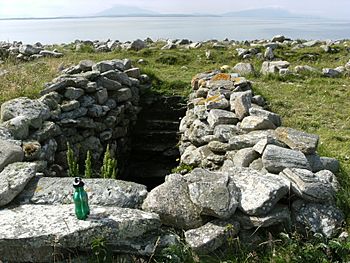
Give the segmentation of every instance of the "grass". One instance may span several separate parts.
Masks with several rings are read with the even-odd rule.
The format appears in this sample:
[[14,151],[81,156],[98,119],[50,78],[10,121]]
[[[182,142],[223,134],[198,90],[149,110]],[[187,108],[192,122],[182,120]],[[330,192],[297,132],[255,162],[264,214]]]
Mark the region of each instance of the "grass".
[[[283,125],[313,133],[319,134],[321,139],[318,150],[321,155],[338,158],[341,165],[341,172],[337,175],[343,189],[338,193],[338,203],[345,213],[348,226],[350,222],[350,96],[350,77],[346,76],[331,79],[323,77],[318,74],[309,74],[302,76],[263,76],[257,74],[248,78],[252,79],[254,92],[261,95],[267,99],[271,110],[281,115],[283,119]],[[62,58],[56,59],[48,58],[26,63],[18,63],[14,61],[6,61],[0,68],[10,72],[0,78],[0,103],[19,96],[37,97],[45,82],[50,81],[59,74],[58,67],[63,66],[68,66],[76,64],[83,59],[90,59],[96,61],[120,58],[129,58],[133,61],[133,65],[140,67],[143,73],[147,73],[152,79],[155,91],[170,95],[182,95],[186,96],[191,92],[190,85],[191,78],[198,73],[219,68],[225,64],[232,66],[241,61],[236,54],[235,47],[231,46],[223,50],[216,50],[207,45],[195,50],[182,49],[170,50],[160,50],[161,45],[156,44],[154,48],[142,50],[138,52],[118,50],[107,53],[95,53],[87,47],[76,53],[70,44],[65,48],[59,47],[66,55]],[[312,239],[308,241],[303,240],[299,237],[294,236],[274,243],[273,248],[264,252],[260,249],[252,251],[242,250],[235,260],[233,256],[225,262],[340,262],[349,258],[343,257],[339,260],[335,255],[342,255],[344,249],[349,253],[349,240],[338,244],[339,240],[321,241]],[[309,65],[320,70],[325,67],[333,68],[344,65],[349,61],[350,55],[344,44],[337,45],[337,53],[326,53],[319,47],[293,50],[289,47],[277,48],[274,53],[281,59],[289,61],[291,70],[297,65]],[[263,60],[253,58],[244,61],[253,64],[256,69],[260,69]],[[206,59],[205,51],[210,49],[212,59]],[[142,58],[146,63],[141,65],[136,62]]]

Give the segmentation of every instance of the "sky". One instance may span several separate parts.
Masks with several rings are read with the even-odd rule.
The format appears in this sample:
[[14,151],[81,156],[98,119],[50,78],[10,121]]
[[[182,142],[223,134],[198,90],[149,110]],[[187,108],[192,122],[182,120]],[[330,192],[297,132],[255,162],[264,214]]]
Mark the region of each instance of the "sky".
[[335,0],[331,1],[327,0],[243,0],[181,0],[105,0],[101,1],[91,0],[0,0],[0,18],[21,17],[52,17],[74,15],[80,16],[91,15],[117,5],[128,5],[163,13],[205,13],[218,14],[227,12],[258,8],[272,7],[285,9],[293,13],[333,18],[350,19],[350,0]]

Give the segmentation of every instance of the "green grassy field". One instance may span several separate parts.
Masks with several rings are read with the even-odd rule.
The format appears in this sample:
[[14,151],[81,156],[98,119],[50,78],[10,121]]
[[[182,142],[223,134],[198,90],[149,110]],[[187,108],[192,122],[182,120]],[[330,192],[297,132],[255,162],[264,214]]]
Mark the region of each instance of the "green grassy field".
[[[267,99],[271,110],[281,115],[283,119],[283,125],[303,130],[307,132],[319,134],[321,139],[318,151],[320,155],[338,158],[341,164],[341,171],[338,175],[342,188],[338,195],[338,204],[345,213],[348,225],[350,221],[350,94],[350,76],[346,75],[336,78],[325,78],[318,74],[310,74],[302,76],[288,76],[284,77],[262,76],[258,74],[248,77],[253,83],[253,90]],[[89,47],[80,52],[75,52],[69,46],[63,49],[59,47],[65,54],[63,58],[57,59],[41,59],[26,63],[20,63],[10,60],[5,61],[0,67],[9,72],[0,78],[0,103],[19,96],[37,97],[44,84],[59,75],[58,67],[77,64],[81,59],[90,59],[96,61],[120,58],[129,58],[133,61],[133,65],[141,68],[143,72],[152,77],[155,91],[169,95],[180,94],[185,96],[190,93],[190,82],[192,77],[198,73],[219,68],[223,65],[233,66],[237,63],[242,61],[236,54],[235,47],[228,47],[222,50],[217,50],[207,46],[194,50],[183,49],[169,50],[161,50],[159,45],[151,49],[147,48],[138,52],[120,50],[107,53],[94,53]],[[350,259],[350,239],[341,242],[337,239],[332,240],[314,239],[307,241],[298,236],[269,241],[256,250],[250,251],[235,248],[229,253],[212,257],[205,262],[342,262]],[[277,49],[275,53],[280,59],[290,61],[292,70],[296,65],[309,65],[321,70],[325,67],[333,68],[345,65],[350,58],[350,54],[345,45],[337,46],[338,52],[329,54],[324,52],[320,47],[308,48],[293,51],[287,47]],[[196,257],[183,249],[179,252],[174,249],[181,259],[177,262],[196,262]],[[244,61],[253,64],[256,70],[260,70],[262,60],[253,58]],[[212,58],[206,59],[204,50],[211,50]],[[137,64],[138,59],[142,59],[147,63],[141,65]],[[163,262],[173,262],[163,258]]]

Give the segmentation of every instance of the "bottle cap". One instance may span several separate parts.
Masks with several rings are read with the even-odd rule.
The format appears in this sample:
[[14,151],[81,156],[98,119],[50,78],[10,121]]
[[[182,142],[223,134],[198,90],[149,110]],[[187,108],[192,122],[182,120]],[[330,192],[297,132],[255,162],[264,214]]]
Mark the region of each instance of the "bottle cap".
[[73,187],[75,188],[79,187],[83,187],[84,185],[84,183],[80,177],[76,177],[74,180]]

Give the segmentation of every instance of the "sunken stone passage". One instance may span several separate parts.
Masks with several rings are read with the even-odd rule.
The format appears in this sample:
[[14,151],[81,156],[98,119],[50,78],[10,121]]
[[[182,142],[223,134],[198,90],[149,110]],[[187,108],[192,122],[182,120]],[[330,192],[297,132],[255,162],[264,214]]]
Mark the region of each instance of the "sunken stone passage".
[[[19,98],[8,101],[1,105],[1,111],[0,138],[23,148],[24,156],[23,161],[37,162],[38,170],[44,172],[46,176],[64,176],[67,169],[66,153],[68,141],[82,165],[88,150],[92,153],[93,163],[98,164],[108,143],[114,155],[118,158],[119,170],[123,171],[123,160],[127,158],[130,149],[129,134],[137,119],[137,115],[140,110],[139,103],[140,91],[149,87],[147,75],[141,75],[139,69],[132,67],[130,59],[104,61],[96,63],[88,60],[81,61],[78,65],[63,69],[63,74],[47,84],[41,93],[41,97],[37,99]],[[8,163],[8,158],[16,157],[5,156],[3,162],[0,166]]]
[[224,243],[225,233],[222,229],[224,224],[233,226],[234,233],[244,237],[248,231],[269,228],[271,232],[278,229],[286,231],[297,229],[302,232],[312,231],[331,237],[336,235],[341,227],[344,218],[342,213],[335,205],[335,194],[339,187],[335,174],[339,168],[338,160],[317,155],[318,136],[283,126],[280,116],[267,110],[264,98],[253,93],[251,83],[236,74],[225,74],[218,71],[196,75],[192,81],[193,92],[189,97],[186,115],[182,118],[179,129],[181,134],[180,145],[180,165],[193,166],[193,170],[184,169],[184,174],[172,174],[167,176],[164,184],[157,187],[150,192],[143,203],[143,210],[157,213],[164,224],[187,230],[185,236],[188,243],[196,252],[212,251]]

